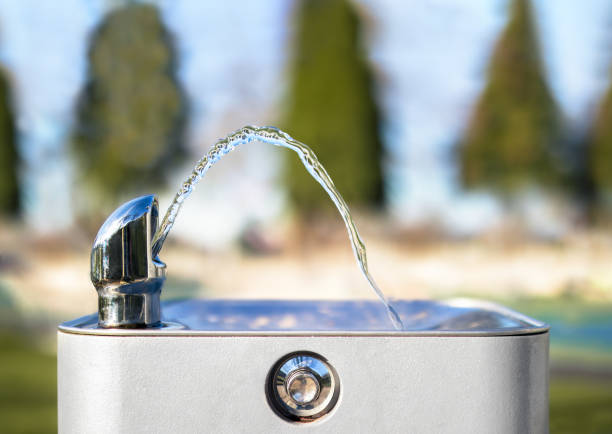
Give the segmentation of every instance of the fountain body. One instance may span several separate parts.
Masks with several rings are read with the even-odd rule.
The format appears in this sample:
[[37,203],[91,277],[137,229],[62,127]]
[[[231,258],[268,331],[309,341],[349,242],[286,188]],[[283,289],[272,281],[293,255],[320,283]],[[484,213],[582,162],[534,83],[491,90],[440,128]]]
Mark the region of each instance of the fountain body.
[[[548,325],[492,303],[458,300],[447,302],[421,301],[389,302],[368,270],[365,248],[345,203],[311,150],[275,128],[245,127],[217,143],[185,182],[158,229],[157,199],[146,195],[120,206],[101,227],[91,253],[91,279],[98,293],[99,313],[64,323],[58,329],[58,420],[60,433],[293,432],[325,432],[548,433]],[[160,303],[160,292],[165,276],[165,266],[157,256],[184,199],[212,164],[236,146],[257,139],[295,150],[315,179],[325,188],[343,217],[359,267],[380,301],[258,301],[194,300]]]
[[[418,301],[395,302],[406,329],[400,332],[390,327],[383,304],[372,301],[265,301],[187,300],[162,304],[162,328],[100,328],[96,314],[63,324],[58,333],[59,427],[61,433],[173,432],[333,432],[548,433],[548,326],[494,304],[461,300],[448,302]],[[294,353],[318,354],[336,370],[339,395],[333,407],[314,421],[287,418],[276,409],[270,390],[275,363]]]

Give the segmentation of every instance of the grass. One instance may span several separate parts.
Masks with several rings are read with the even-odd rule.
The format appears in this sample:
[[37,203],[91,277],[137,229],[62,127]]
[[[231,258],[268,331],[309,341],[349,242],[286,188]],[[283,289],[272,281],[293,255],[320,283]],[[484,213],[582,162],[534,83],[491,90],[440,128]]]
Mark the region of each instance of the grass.
[[25,338],[0,332],[0,431],[8,433],[57,433],[56,366],[56,358],[37,349]]
[[586,434],[605,433],[612,433],[612,378],[605,380],[594,378],[556,378],[552,377],[550,391],[550,432],[559,434],[582,433]]

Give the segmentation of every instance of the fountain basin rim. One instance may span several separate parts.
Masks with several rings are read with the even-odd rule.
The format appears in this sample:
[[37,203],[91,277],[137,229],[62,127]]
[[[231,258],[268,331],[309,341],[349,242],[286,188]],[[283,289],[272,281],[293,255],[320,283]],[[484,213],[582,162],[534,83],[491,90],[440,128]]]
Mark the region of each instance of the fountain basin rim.
[[98,314],[92,314],[61,324],[57,329],[63,333],[109,336],[184,336],[188,337],[201,336],[231,337],[236,336],[319,336],[342,337],[366,336],[379,337],[464,337],[511,336],[538,334],[549,332],[549,325],[498,304],[486,301],[467,299],[453,299],[446,301],[416,300],[395,300],[394,305],[405,324],[405,330],[394,330],[388,321],[384,308],[380,302],[372,300],[335,301],[329,300],[243,300],[221,299],[190,299],[186,300],[171,300],[162,303],[162,326],[139,329],[98,328]]

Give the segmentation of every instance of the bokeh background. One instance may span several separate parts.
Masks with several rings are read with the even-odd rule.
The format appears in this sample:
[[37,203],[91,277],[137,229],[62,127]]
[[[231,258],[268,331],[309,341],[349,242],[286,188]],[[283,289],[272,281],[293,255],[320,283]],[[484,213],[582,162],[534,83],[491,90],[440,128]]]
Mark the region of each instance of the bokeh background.
[[[246,124],[276,125],[313,148],[349,204],[368,248],[372,272],[389,297],[443,299],[463,295],[498,301],[551,324],[551,432],[612,432],[612,49],[612,4],[605,0],[434,0],[407,2],[390,0],[142,1],[103,0],[21,1],[1,0],[0,9],[0,415],[5,432],[54,432],[56,428],[55,330],[57,323],[96,311],[97,298],[89,279],[89,248],[102,221],[122,202],[141,194],[157,193],[164,210],[188,172],[214,141]],[[163,297],[284,298],[374,298],[355,264],[343,225],[330,201],[290,152],[253,142],[227,156],[210,171],[186,203],[160,255],[169,268]]]

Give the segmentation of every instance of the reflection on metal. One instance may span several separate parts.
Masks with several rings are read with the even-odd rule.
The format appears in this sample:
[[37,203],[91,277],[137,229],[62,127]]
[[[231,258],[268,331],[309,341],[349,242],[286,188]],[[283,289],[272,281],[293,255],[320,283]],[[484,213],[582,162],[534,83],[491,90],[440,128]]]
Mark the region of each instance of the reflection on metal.
[[103,328],[118,327],[128,328],[153,327],[160,324],[160,294],[165,274],[165,265],[152,255],[151,241],[157,227],[158,211],[157,199],[152,194],[134,199],[122,205],[110,215],[100,229],[94,242],[91,253],[91,279],[98,293],[99,309],[98,325]]
[[293,421],[308,422],[313,421],[330,412],[337,402],[340,391],[340,385],[337,373],[330,364],[319,355],[308,352],[297,352],[284,357],[273,367],[268,379],[268,400],[273,409],[286,419]]
[[[138,330],[138,334],[173,335],[305,335],[312,333],[323,335],[379,335],[402,336],[410,335],[461,336],[496,336],[533,334],[547,332],[548,325],[493,303],[470,300],[454,300],[443,302],[421,300],[411,301],[398,301],[393,302],[406,328],[402,331],[394,330],[389,323],[383,305],[376,301],[301,301],[271,300],[181,300],[164,302],[162,321],[166,327]],[[91,315],[61,324],[60,330],[71,333],[108,335],[113,334],[125,335],[135,333],[129,330],[99,328],[96,315]]]

